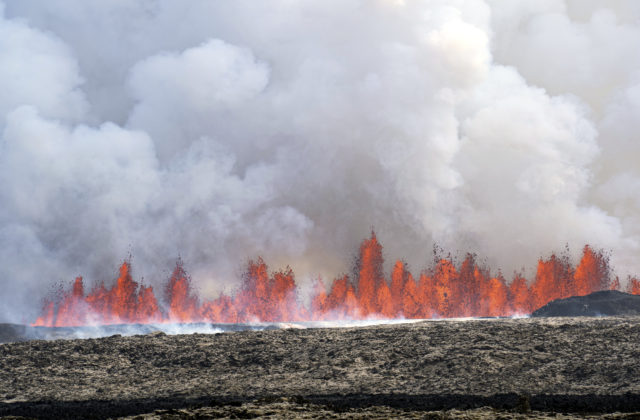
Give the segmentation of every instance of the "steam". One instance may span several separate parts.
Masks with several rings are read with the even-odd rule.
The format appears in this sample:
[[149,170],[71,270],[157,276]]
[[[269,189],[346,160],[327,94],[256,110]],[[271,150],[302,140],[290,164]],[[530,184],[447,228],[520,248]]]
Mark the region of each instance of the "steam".
[[[0,339],[6,342],[32,340],[84,339],[106,337],[116,335],[126,336],[141,335],[158,335],[162,333],[168,335],[197,334],[215,334],[245,331],[259,331],[281,329],[345,328],[364,327],[378,325],[387,325],[415,323],[425,321],[416,319],[392,319],[368,319],[360,320],[320,321],[275,323],[261,322],[246,324],[221,324],[199,323],[177,324],[162,323],[158,324],[128,324],[94,325],[75,327],[38,327],[10,324],[5,324],[0,326],[5,334]],[[482,318],[451,318],[447,319],[430,319],[429,322],[446,322],[486,320]]]
[[640,7],[631,0],[599,4],[589,1],[412,1],[224,2],[114,1],[88,4],[79,0],[52,3],[3,0],[0,11],[0,320],[31,321],[50,285],[83,274],[89,282],[111,281],[121,260],[132,252],[135,277],[161,285],[179,254],[205,296],[234,287],[246,258],[261,256],[275,268],[291,263],[302,285],[318,275],[328,278],[348,270],[356,247],[374,225],[388,259],[404,257],[415,271],[427,265],[434,242],[452,251],[476,252],[504,272],[534,266],[537,258],[568,245],[577,253],[585,243],[612,251],[612,264],[620,276],[640,272],[640,167],[637,162],[640,103]]

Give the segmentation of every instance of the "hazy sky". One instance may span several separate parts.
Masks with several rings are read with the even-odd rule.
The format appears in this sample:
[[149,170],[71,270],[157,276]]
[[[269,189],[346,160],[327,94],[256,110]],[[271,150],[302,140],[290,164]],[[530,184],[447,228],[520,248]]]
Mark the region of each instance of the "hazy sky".
[[91,283],[114,278],[122,260],[132,253],[135,278],[153,284],[163,283],[179,254],[204,295],[234,286],[247,259],[261,255],[274,268],[291,263],[301,284],[318,275],[329,277],[348,271],[359,242],[375,227],[388,260],[405,257],[415,273],[428,264],[434,242],[455,253],[472,251],[507,274],[569,245],[576,255],[585,243],[612,251],[612,263],[620,276],[640,271],[640,1],[463,0],[177,1],[144,0],[60,1],[0,0],[0,320],[30,321],[54,283],[67,283],[80,273]]

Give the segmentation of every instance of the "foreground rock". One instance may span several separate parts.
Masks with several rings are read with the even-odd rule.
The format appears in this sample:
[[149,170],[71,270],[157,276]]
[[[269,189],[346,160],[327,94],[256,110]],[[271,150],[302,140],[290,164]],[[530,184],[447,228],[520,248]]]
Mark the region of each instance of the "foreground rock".
[[611,290],[613,291],[600,291],[584,296],[576,296],[552,301],[532,313],[532,317],[573,317],[586,316],[590,317],[605,316],[640,316],[640,296]]
[[45,417],[111,417],[153,413],[157,410],[226,410],[230,413],[240,407],[250,408],[257,401],[292,401],[312,413],[321,409],[343,414],[373,406],[415,414],[454,409],[465,410],[489,407],[515,414],[529,409],[546,412],[595,413],[640,412],[640,318],[542,319],[502,319],[463,321],[436,321],[360,328],[252,331],[207,335],[202,334],[170,336],[160,334],[80,340],[34,341],[0,345],[0,414]]
[[298,399],[284,398],[258,400],[236,405],[212,406],[206,407],[163,410],[159,410],[141,415],[126,417],[127,420],[173,420],[189,418],[193,419],[212,418],[295,419],[339,419],[362,420],[376,419],[380,420],[393,419],[464,420],[492,420],[496,419],[507,420],[513,419],[542,420],[564,420],[581,419],[616,420],[631,419],[636,420],[640,417],[640,413],[584,414],[555,413],[535,411],[524,412],[516,410],[495,409],[490,407],[466,410],[457,409],[434,411],[424,411],[389,407],[385,406],[373,406],[357,408],[336,409],[330,406],[313,404]]

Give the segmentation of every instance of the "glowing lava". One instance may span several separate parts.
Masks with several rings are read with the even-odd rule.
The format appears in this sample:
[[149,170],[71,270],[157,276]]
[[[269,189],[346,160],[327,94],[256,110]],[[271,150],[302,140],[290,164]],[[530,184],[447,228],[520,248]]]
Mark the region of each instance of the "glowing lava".
[[[374,233],[360,245],[354,278],[345,275],[334,280],[328,292],[320,279],[316,280],[309,308],[300,303],[293,271],[289,267],[271,274],[264,260],[249,261],[241,286],[232,296],[223,294],[213,300],[202,300],[196,295],[180,260],[165,287],[163,305],[158,302],[152,287],[141,285],[132,279],[130,262],[123,262],[117,281],[110,289],[101,284],[85,295],[83,278],[77,277],[71,290],[45,302],[41,316],[32,324],[38,326],[72,326],[129,323],[194,322],[228,323],[381,318],[439,318],[527,314],[554,299],[586,294],[605,289],[619,289],[618,278],[612,280],[607,256],[585,245],[579,264],[574,268],[567,257],[552,256],[546,260],[539,259],[535,278],[530,282],[517,273],[508,285],[502,275],[492,275],[489,270],[479,265],[471,253],[457,267],[451,258],[438,259],[431,269],[422,271],[416,281],[403,261],[395,261],[389,282],[383,271],[382,247]],[[640,295],[640,280],[630,278],[627,292]]]

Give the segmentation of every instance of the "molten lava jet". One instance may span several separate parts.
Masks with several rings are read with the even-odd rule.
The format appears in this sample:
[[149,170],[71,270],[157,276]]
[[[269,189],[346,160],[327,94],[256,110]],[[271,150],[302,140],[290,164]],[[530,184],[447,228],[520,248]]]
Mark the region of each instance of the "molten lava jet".
[[[381,318],[439,318],[482,316],[506,316],[529,313],[552,300],[577,295],[586,295],[599,290],[620,289],[619,279],[611,279],[607,255],[585,246],[579,264],[573,268],[568,258],[554,255],[538,262],[535,278],[531,281],[516,273],[509,284],[501,275],[493,275],[470,254],[457,266],[451,258],[438,258],[432,268],[422,271],[416,281],[403,261],[396,261],[390,274],[390,281],[385,277],[381,245],[372,231],[371,237],[363,241],[359,251],[354,278],[345,275],[335,279],[327,292],[321,279],[316,280],[309,308],[300,303],[294,274],[290,267],[271,273],[262,258],[249,262],[238,290],[231,295],[222,294],[214,300],[203,300],[196,295],[181,260],[176,266],[164,289],[164,302],[159,304],[152,287],[142,285],[132,279],[130,262],[123,262],[116,282],[110,287],[100,284],[86,295],[82,277],[75,278],[72,289],[46,301],[41,314],[33,324],[37,326],[73,326],[129,323],[190,322],[228,323]],[[640,280],[630,278],[627,292],[640,295]]]

